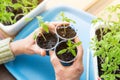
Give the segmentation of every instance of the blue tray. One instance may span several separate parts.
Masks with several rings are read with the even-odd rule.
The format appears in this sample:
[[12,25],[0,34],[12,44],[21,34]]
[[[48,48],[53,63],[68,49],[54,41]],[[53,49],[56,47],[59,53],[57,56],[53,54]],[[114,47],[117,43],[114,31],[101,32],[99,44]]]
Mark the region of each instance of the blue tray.
[[[42,57],[42,56],[35,54],[37,55],[27,55],[23,54],[23,55],[16,56],[16,59],[13,61],[5,64],[6,67],[9,71],[17,80],[49,80],[55,80],[55,75],[54,70],[51,64],[49,56]],[[86,68],[87,64],[86,63],[87,50],[89,47],[90,36],[89,32],[90,30],[91,20],[95,17],[87,13],[80,10],[77,10],[70,7],[62,6],[58,6],[58,7],[51,9],[39,15],[43,16],[44,21],[54,21],[56,20],[56,16],[58,15],[60,11],[64,11],[67,16],[76,21],[76,23],[75,25],[78,30],[78,35],[80,39],[82,42],[83,47],[84,51],[83,63],[84,65],[84,73],[82,75],[80,80],[86,80]],[[38,24],[36,19],[34,19],[24,27],[15,38],[14,40],[17,40],[22,39],[29,35],[32,32],[38,27]],[[92,64],[91,58],[90,60],[91,64],[89,70],[90,68],[90,76],[89,80],[94,80]]]

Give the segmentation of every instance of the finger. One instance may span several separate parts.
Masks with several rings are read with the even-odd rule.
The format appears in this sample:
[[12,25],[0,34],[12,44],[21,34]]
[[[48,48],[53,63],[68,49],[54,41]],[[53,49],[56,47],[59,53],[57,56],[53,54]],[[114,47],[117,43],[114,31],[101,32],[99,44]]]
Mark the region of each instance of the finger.
[[54,68],[58,68],[63,67],[60,62],[58,58],[56,56],[54,51],[49,51],[49,55],[50,55],[51,62]]
[[55,32],[55,25],[51,23],[49,23],[47,24],[49,29],[51,32]]
[[43,49],[42,49],[36,45],[35,44],[34,49],[35,53],[37,53],[41,55],[41,56],[45,56],[46,55],[46,51]]
[[98,80],[101,80],[100,76],[99,78],[98,76]]
[[41,56],[45,56],[46,55],[46,51],[42,49],[41,50]]
[[[76,62],[81,62],[82,64],[83,56],[83,49],[82,44],[78,46],[77,45],[77,50],[78,52],[77,53]],[[78,42],[80,42],[79,38],[77,36],[75,39],[76,44]]]

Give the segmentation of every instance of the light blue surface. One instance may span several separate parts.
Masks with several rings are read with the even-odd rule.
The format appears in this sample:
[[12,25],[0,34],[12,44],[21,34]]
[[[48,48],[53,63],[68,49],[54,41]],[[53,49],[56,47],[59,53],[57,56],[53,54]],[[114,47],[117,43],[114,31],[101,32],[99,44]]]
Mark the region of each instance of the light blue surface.
[[[54,70],[50,62],[50,60],[49,56],[43,57],[42,57],[38,55],[18,55],[15,60],[6,64],[5,65],[8,70],[15,76],[17,80],[55,80],[55,77]],[[44,21],[54,21],[56,20],[56,16],[58,15],[60,11],[64,11],[67,16],[76,21],[75,28],[78,29],[78,35],[80,39],[82,42],[83,47],[84,51],[84,56],[83,60],[84,68],[84,73],[82,75],[80,80],[86,80],[86,59],[87,49],[89,48],[90,34],[89,34],[90,32],[91,20],[95,17],[91,15],[82,11],[74,9],[69,7],[63,6],[58,6],[58,7],[51,9],[41,14],[41,16],[43,16]],[[24,27],[15,38],[14,40],[17,40],[22,39],[29,35],[32,32],[38,27],[38,24],[36,19],[34,19]],[[89,66],[90,71],[89,76],[90,76],[89,80],[94,80],[93,72],[92,57],[90,57],[90,68]],[[74,73],[73,75],[75,75]]]

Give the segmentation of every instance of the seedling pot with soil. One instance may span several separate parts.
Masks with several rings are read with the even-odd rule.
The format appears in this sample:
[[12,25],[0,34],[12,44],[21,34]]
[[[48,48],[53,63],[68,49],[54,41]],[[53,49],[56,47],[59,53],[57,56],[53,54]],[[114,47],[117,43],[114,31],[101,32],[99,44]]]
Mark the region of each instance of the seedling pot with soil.
[[[6,6],[6,11],[2,11],[6,13],[3,15],[7,15],[6,16],[2,16],[1,18],[0,27],[3,31],[11,36],[13,36],[17,34],[29,21],[26,21],[26,19],[32,19],[44,10],[46,2],[48,1],[46,0],[38,0],[38,4],[36,2],[32,2],[31,5],[27,6],[25,5],[29,4],[24,2],[26,2],[26,0],[23,0],[23,3],[22,4],[26,6],[26,7],[21,6],[21,4],[18,4],[17,0],[11,0],[12,3],[10,4],[14,4],[10,6],[6,5],[3,6]],[[36,6],[33,5],[34,3],[37,4]],[[6,0],[5,2],[10,2]],[[22,2],[21,0],[20,3]],[[32,5],[34,6],[31,6]],[[1,7],[2,9],[2,6]]]
[[57,26],[55,30],[56,33],[58,37],[62,40],[75,39],[75,38],[77,35],[76,31],[73,27],[69,26]]
[[[56,34],[60,37],[60,40],[64,40],[73,39],[77,36],[77,32],[76,31],[78,30],[75,30],[75,27],[71,25],[66,25],[65,24],[57,26],[55,30]],[[62,11],[59,13],[58,19],[62,21],[63,22],[68,22],[69,24],[74,23],[75,25],[76,22],[68,17],[64,15],[66,14]]]
[[47,33],[45,32],[43,33],[44,37],[40,34],[42,33],[39,33],[36,39],[37,45],[41,48],[46,50],[47,51],[51,50],[55,48],[57,43],[58,43],[59,40],[56,34],[51,32]]
[[[67,40],[64,40],[58,43],[55,49],[55,53],[58,59],[58,58],[62,65],[64,66],[69,66],[72,65],[75,59],[76,59],[76,56],[77,56],[77,47],[75,45],[73,49],[70,48],[73,47],[74,42],[71,41],[72,42],[72,45],[71,44],[70,41]],[[77,45],[80,45],[80,43],[79,44],[77,43]],[[72,50],[72,52],[68,50]],[[68,48],[68,47],[70,47]],[[72,52],[74,52],[72,53]],[[70,44],[69,43],[70,43]]]
[[38,29],[40,29],[36,38],[36,34],[35,32],[34,39],[36,39],[37,45],[41,48],[47,51],[47,55],[49,55],[48,51],[53,49],[57,46],[56,45],[59,41],[59,39],[57,35],[56,35],[54,30],[49,29],[49,27],[47,23],[45,22],[44,21],[42,16],[38,16],[36,17],[38,21],[39,27],[42,27]]

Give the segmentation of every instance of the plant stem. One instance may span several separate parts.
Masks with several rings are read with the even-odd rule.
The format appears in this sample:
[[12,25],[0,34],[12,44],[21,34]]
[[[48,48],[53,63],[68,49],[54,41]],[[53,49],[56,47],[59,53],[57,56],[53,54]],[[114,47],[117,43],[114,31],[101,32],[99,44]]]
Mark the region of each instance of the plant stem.
[[65,23],[64,25],[63,23],[64,27],[64,35],[65,33],[64,37],[66,34]]
[[46,41],[47,41],[45,37],[41,31],[40,33],[44,39]]
[[18,16],[23,15],[24,16],[26,14],[21,13],[19,14],[17,14],[14,19],[15,20],[16,20]]

